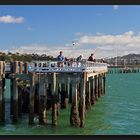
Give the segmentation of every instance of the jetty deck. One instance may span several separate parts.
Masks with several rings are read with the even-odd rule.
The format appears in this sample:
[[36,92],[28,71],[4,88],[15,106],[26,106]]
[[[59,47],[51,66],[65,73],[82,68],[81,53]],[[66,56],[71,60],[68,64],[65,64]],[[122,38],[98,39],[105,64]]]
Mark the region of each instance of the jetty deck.
[[75,62],[77,61],[67,62],[53,62],[49,61],[29,63],[25,63],[17,61],[10,63],[12,64],[7,64],[3,61],[0,61],[0,120],[1,124],[5,122],[5,91],[6,87],[5,83],[5,79],[11,79],[10,110],[10,115],[11,113],[13,123],[18,122],[19,118],[21,118],[23,113],[28,113],[29,117],[29,124],[32,125],[34,124],[34,116],[37,115],[39,119],[38,122],[41,125],[47,125],[47,111],[51,109],[52,121],[52,126],[57,126],[57,118],[59,114],[59,110],[63,108],[63,109],[68,107],[68,104],[71,104],[70,121],[71,126],[78,127],[84,127],[85,125],[86,114],[88,109],[93,105],[95,105],[99,98],[103,95],[105,95],[106,87],[106,74],[108,70],[107,68],[107,64],[103,63],[99,63],[86,61]]

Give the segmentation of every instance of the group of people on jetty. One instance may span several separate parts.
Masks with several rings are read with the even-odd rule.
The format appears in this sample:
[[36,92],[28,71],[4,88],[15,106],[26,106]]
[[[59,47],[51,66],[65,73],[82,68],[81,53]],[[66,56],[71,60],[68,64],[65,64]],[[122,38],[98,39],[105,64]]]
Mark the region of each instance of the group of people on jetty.
[[[63,66],[62,62],[67,61],[73,61],[73,59],[68,59],[68,58],[63,56],[63,52],[61,50],[60,53],[57,57],[58,58],[56,58],[58,62],[58,66],[61,66],[59,67]],[[91,54],[87,60],[89,61],[96,62],[96,60],[93,53],[91,53]],[[83,59],[83,55],[82,54],[76,58],[77,63],[78,61],[82,61]],[[104,62],[104,60],[101,61]]]

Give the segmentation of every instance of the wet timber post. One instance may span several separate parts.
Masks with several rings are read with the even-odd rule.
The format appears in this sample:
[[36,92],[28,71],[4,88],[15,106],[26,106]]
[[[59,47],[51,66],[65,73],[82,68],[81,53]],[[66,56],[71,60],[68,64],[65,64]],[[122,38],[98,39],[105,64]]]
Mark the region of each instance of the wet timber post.
[[51,81],[52,79],[51,86],[52,100],[52,125],[54,128],[57,124],[57,97],[58,93],[56,92],[59,91],[55,89],[58,89],[58,83],[56,77],[56,73],[52,73],[51,76],[52,76]]
[[88,104],[89,102],[88,109],[91,108],[91,76],[88,80],[88,89],[89,93],[88,94],[89,98],[88,99],[89,101]]
[[0,123],[4,123],[5,121],[5,95],[4,97],[5,91],[5,62],[4,61],[0,61]]
[[100,83],[101,77],[99,73],[98,78],[98,97],[101,97],[101,87]]
[[26,61],[24,64],[24,73],[27,74],[28,74],[28,63]]
[[48,90],[47,95],[47,110],[51,109],[52,105],[52,95],[51,91],[52,93],[51,87],[51,83],[48,83],[47,86],[48,87],[47,90],[48,88],[47,92]]
[[[10,82],[10,115],[13,115],[13,91],[12,93],[13,89],[13,84],[12,86],[13,82],[13,79],[11,77]],[[13,62],[10,63],[11,73],[15,73],[14,72]]]
[[68,83],[62,83],[61,86],[61,108],[67,108],[68,104]]
[[86,83],[86,110],[88,110],[90,108],[91,104],[90,99],[91,101],[90,96],[90,82],[88,78],[88,81]]
[[23,63],[21,62],[19,62],[19,73],[22,74],[23,72]]
[[61,103],[60,98],[60,84],[58,82],[58,88],[56,89],[57,91],[56,92],[58,93],[57,98],[58,99],[57,106],[57,116],[58,116],[60,111],[61,105],[60,101]]
[[98,101],[98,80],[97,82],[98,78],[97,80],[97,75],[95,75],[94,80],[95,86],[94,90],[95,94],[95,100]]
[[72,78],[71,82],[72,86],[72,102],[71,107],[70,118],[70,122],[71,126],[75,127],[79,127],[80,123],[79,115],[78,108],[78,102],[77,95],[78,97],[77,92],[77,83],[74,78],[73,80]]
[[86,77],[87,79],[86,75],[87,77],[86,72],[83,72],[81,77],[82,79],[81,80],[81,84],[80,99],[80,105],[79,109],[80,123],[80,127],[85,127],[85,122],[86,114],[85,116],[86,111],[85,100],[86,84]]
[[2,83],[3,81],[2,85],[2,89],[3,95],[2,101],[3,115],[3,121],[5,121],[5,93],[6,85],[5,72],[5,61],[3,61],[3,78]]
[[72,83],[70,81],[69,86],[69,103],[72,103]]
[[80,92],[81,84],[79,81],[77,84],[77,89],[78,101],[79,101],[80,96]]
[[44,77],[45,79],[44,73],[42,76],[43,78],[40,79],[39,88],[39,124],[43,125],[46,124],[46,93],[45,84],[44,79],[45,81]]
[[106,92],[106,74],[104,72],[103,77],[103,93],[105,96]]
[[[40,82],[39,78],[39,74],[36,74],[35,77],[35,92],[34,99],[35,97],[34,104],[34,113],[37,113],[35,114],[39,115],[39,80]],[[35,62],[35,64],[36,64],[36,63]],[[46,90],[46,92],[47,92],[47,91]]]
[[68,84],[69,84],[67,80],[65,87],[65,103],[66,109],[68,106]]
[[100,85],[101,95],[103,95],[103,81],[102,83],[103,79],[103,74],[101,74],[101,75],[100,79],[101,77],[100,81]]
[[99,79],[99,92],[100,90],[99,94],[100,92],[100,98],[102,94],[102,74],[100,74]]
[[95,97],[94,84],[94,80],[93,76],[90,80],[90,87],[91,99],[91,105],[94,105],[95,103]]
[[[13,123],[16,123],[18,120],[18,85],[17,84],[18,80],[15,76],[12,81],[12,88],[11,93],[13,96],[13,111],[12,109],[13,113]],[[13,62],[13,73],[16,74],[19,72],[18,69],[18,61],[14,61],[16,62]]]
[[[22,94],[23,91],[21,87],[19,85],[18,87],[18,113],[19,117],[22,117],[22,96],[23,92]],[[23,63],[21,62],[19,62],[19,74],[22,74],[23,70],[22,72],[23,68]]]
[[35,89],[35,72],[33,72],[32,74],[31,72],[30,83],[30,87],[29,100],[29,123],[30,125],[34,124],[34,103]]

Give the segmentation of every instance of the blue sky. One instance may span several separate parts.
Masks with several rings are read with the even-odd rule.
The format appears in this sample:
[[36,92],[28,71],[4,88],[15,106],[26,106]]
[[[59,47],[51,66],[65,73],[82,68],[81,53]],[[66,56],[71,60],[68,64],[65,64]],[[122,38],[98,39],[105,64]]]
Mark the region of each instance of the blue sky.
[[[68,56],[74,53],[76,53],[72,55],[78,55],[82,52],[85,56],[88,55],[98,47],[100,51],[97,51],[97,58],[102,56],[106,57],[110,55],[115,55],[115,51],[117,50],[118,55],[123,55],[129,53],[140,53],[139,39],[140,25],[140,6],[127,6],[123,5],[119,6],[108,5],[96,6],[93,5],[89,6],[51,6],[25,6],[0,6],[0,50],[5,51],[9,50],[14,51],[29,52],[33,51],[37,53],[45,53],[49,52],[49,54],[56,55],[60,49],[64,50],[65,54]],[[77,41],[80,45],[76,47],[72,46],[72,41]],[[109,40],[113,40],[110,44],[110,42],[104,43]],[[120,35],[119,39],[118,39],[117,35]],[[126,42],[122,43],[124,39]],[[122,40],[121,43],[119,40]]]

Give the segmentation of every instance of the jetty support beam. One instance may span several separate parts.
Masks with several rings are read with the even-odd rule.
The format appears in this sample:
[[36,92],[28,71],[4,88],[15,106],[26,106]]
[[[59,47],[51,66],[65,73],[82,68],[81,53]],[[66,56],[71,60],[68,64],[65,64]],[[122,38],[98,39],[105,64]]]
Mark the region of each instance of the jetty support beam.
[[80,123],[79,115],[78,108],[77,92],[77,84],[73,79],[72,84],[72,102],[71,109],[70,118],[70,122],[71,126],[75,127],[79,127]]
[[87,77],[86,72],[83,72],[81,78],[82,78],[81,81],[81,86],[80,101],[79,113],[80,119],[80,127],[85,127],[85,123],[86,113],[85,98],[86,86],[86,77],[87,79],[86,75]]

